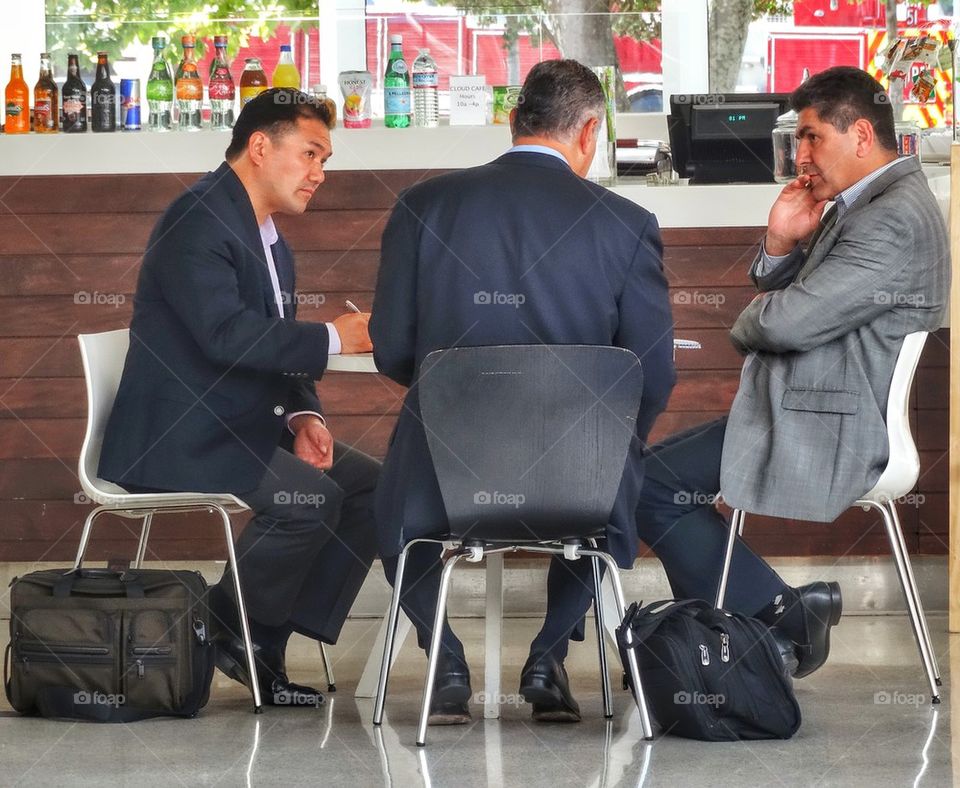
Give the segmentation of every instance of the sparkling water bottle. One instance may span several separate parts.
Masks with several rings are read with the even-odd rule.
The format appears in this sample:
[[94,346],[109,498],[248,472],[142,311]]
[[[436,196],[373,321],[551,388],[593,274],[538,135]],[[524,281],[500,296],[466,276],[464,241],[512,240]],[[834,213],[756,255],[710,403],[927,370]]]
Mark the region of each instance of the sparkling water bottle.
[[428,49],[421,49],[412,66],[412,89],[414,101],[414,122],[417,127],[435,127],[439,125],[438,97],[438,75],[436,63],[430,55]]

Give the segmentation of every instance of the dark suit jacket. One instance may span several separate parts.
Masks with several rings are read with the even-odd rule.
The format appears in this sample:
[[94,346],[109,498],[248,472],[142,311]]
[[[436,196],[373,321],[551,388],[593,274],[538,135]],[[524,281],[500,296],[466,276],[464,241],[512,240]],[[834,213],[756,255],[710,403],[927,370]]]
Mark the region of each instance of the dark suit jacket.
[[329,335],[325,325],[295,322],[293,257],[282,238],[272,247],[288,320],[278,314],[254,211],[243,185],[226,163],[203,177],[170,205],[153,230],[139,276],[130,331],[130,344],[119,389],[104,439],[98,475],[112,482],[171,490],[244,493],[256,488],[276,447],[288,437],[284,415],[299,410],[321,411],[312,380],[321,377],[326,365]]
[[642,474],[642,446],[650,426],[666,404],[675,379],[672,358],[672,324],[666,282],[661,265],[662,246],[655,218],[637,205],[577,176],[562,160],[539,152],[508,153],[490,164],[434,178],[402,193],[382,237],[381,262],[370,326],[378,369],[409,389],[389,447],[377,492],[376,509],[382,556],[396,555],[407,540],[446,529],[445,513],[420,418],[416,381],[422,359],[432,351],[443,347],[507,344],[589,344],[622,346],[634,351],[643,365],[645,382],[637,436],[612,519],[609,545],[620,564],[628,567],[637,553],[635,510]]

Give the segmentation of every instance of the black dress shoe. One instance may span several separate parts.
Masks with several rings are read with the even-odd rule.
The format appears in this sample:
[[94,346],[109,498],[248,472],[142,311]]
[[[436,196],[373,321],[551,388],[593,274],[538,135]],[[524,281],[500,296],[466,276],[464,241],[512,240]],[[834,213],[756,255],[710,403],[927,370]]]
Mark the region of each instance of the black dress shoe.
[[[306,707],[316,708],[325,704],[325,696],[320,691],[308,686],[294,683],[289,680],[285,672],[285,663],[283,655],[269,652],[254,644],[254,655],[257,662],[258,680],[262,702],[268,705]],[[251,686],[244,647],[241,638],[215,638],[216,656],[216,665],[225,675],[249,688]]]
[[469,723],[471,719],[468,703],[472,693],[470,685],[469,669],[466,663],[457,657],[448,653],[444,653],[439,656],[434,682],[428,718],[428,725],[452,725]]
[[799,665],[796,646],[793,641],[780,630],[776,626],[768,628],[778,648],[785,672],[790,676],[795,676]]
[[795,677],[802,678],[812,673],[822,666],[828,658],[830,646],[830,629],[839,623],[842,613],[842,598],[839,584],[835,582],[819,581],[797,588],[803,612],[805,631],[805,642],[795,643],[798,662]]
[[521,673],[519,694],[533,706],[532,718],[539,722],[579,722],[581,718],[579,706],[570,691],[568,677],[563,664],[552,657],[541,655],[530,655]]

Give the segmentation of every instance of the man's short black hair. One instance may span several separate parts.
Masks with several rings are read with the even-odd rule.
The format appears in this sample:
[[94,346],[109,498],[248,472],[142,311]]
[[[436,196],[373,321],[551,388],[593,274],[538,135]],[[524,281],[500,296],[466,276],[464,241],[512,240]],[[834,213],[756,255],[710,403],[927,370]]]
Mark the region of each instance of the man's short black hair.
[[601,118],[605,110],[605,97],[599,80],[592,70],[575,60],[564,59],[540,62],[531,69],[522,87],[517,106],[513,131],[514,137],[527,136],[545,136],[567,142],[591,117]]
[[225,158],[229,161],[234,160],[242,154],[254,132],[261,131],[272,138],[290,130],[300,118],[320,120],[330,129],[332,120],[328,107],[322,102],[298,90],[290,88],[272,88],[258,95],[244,106],[234,125],[231,142],[225,153]]
[[893,110],[887,94],[881,84],[866,72],[856,67],[837,66],[815,74],[802,84],[791,94],[790,101],[792,108],[797,112],[811,107],[823,121],[829,123],[839,132],[845,133],[856,120],[864,118],[872,124],[877,142],[886,150],[897,151],[897,146]]

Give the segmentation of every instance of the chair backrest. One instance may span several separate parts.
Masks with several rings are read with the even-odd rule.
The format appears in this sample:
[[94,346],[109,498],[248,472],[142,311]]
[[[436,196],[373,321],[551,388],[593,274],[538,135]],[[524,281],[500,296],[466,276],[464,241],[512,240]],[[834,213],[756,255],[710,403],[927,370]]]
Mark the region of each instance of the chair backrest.
[[105,429],[118,389],[129,344],[129,329],[122,329],[96,334],[78,335],[86,385],[88,402],[86,431],[80,454],[78,473],[83,491],[95,501],[101,501],[102,493],[115,494],[125,494],[123,488],[98,478],[97,473]]
[[919,476],[920,464],[909,421],[909,401],[913,380],[928,332],[914,332],[905,337],[893,372],[887,403],[886,424],[888,436],[889,455],[886,467],[876,485],[864,498],[881,502],[893,500],[907,494],[916,483]]
[[640,404],[644,377],[638,359],[627,349],[599,346],[512,345],[445,349],[430,353],[422,363],[418,384],[421,409],[427,439],[453,537],[495,541],[522,541],[570,538],[600,533],[607,524],[621,482]]

